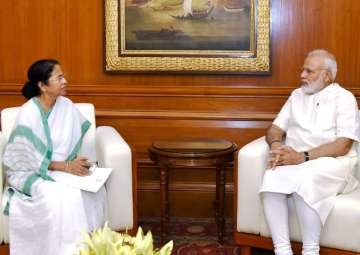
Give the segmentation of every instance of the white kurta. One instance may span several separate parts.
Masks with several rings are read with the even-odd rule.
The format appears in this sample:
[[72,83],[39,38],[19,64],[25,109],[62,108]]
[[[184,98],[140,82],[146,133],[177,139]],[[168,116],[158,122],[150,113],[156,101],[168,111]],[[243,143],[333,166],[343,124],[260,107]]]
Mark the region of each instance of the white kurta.
[[77,246],[82,239],[81,231],[88,232],[103,225],[106,218],[106,192],[104,187],[95,193],[79,190],[51,180],[54,172],[48,170],[48,164],[52,161],[58,161],[73,160],[79,152],[83,136],[90,124],[80,113],[70,100],[59,96],[54,106],[48,113],[44,113],[38,101],[34,98],[23,105],[17,118],[16,124],[4,153],[4,163],[7,167],[7,177],[10,188],[8,192],[12,194],[8,204],[10,252],[13,255],[72,255],[77,250]]
[[294,90],[275,120],[273,124],[279,127],[286,132],[285,144],[293,148],[298,151],[306,151],[316,147],[333,141],[340,137],[344,137],[349,138],[355,141],[350,151],[344,156],[336,158],[324,157],[308,161],[298,165],[278,166],[274,171],[266,170],[260,192],[275,192],[288,194],[295,193],[299,194],[304,200],[308,204],[317,211],[323,224],[334,205],[334,199],[338,193],[342,193],[346,185],[351,183],[354,186],[353,170],[357,162],[357,153],[356,149],[360,134],[360,123],[357,103],[355,98],[352,93],[346,90],[337,84],[333,83],[314,95],[308,95],[302,92],[301,88]]

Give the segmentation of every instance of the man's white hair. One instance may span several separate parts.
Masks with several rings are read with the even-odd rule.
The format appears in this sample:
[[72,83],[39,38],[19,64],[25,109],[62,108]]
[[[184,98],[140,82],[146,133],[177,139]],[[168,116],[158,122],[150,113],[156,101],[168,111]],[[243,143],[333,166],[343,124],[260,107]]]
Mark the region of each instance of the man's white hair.
[[317,56],[317,57],[321,57],[324,61],[324,68],[329,70],[331,72],[332,80],[332,81],[336,81],[335,80],[337,72],[337,63],[335,58],[334,55],[327,51],[323,49],[316,49],[308,53],[308,57]]

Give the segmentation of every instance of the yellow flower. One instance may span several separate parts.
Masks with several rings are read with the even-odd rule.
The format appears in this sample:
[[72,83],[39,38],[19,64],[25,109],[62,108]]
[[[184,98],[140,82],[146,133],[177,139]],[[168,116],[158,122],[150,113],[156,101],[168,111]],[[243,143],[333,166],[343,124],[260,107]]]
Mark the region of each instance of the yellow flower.
[[87,233],[81,232],[84,238],[83,243],[87,246],[80,249],[80,255],[170,255],[172,251],[173,247],[173,242],[171,241],[166,244],[159,250],[153,250],[153,239],[152,235],[150,231],[144,236],[142,229],[139,227],[135,238],[127,234],[121,234],[111,230],[106,222],[103,228],[95,230],[91,235],[91,236]]

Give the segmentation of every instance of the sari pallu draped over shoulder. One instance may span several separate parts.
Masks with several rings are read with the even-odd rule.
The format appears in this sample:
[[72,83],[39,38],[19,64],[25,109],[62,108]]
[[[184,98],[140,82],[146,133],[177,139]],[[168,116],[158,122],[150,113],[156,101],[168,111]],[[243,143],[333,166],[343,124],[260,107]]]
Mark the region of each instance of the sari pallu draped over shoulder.
[[16,120],[14,128],[11,134],[3,156],[3,162],[6,168],[6,173],[9,186],[5,192],[4,213],[8,215],[10,199],[15,192],[19,192],[24,196],[31,196],[38,183],[45,180],[50,181],[54,181],[49,174],[48,168],[51,161],[66,161],[75,159],[80,150],[83,137],[90,126],[90,122],[84,118],[72,102],[68,99],[64,97],[58,97],[53,107],[45,113],[38,99],[34,97],[22,106]]

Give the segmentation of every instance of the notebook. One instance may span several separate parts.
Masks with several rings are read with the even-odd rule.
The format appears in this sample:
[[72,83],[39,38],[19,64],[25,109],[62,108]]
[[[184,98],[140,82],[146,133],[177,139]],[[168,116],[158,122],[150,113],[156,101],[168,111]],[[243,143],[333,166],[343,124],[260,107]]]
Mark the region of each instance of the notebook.
[[57,182],[65,184],[72,187],[87,191],[93,192],[97,192],[104,184],[109,177],[112,171],[112,168],[103,168],[95,167],[90,170],[91,175],[85,176],[79,176],[59,171],[50,171],[49,173],[53,179]]

